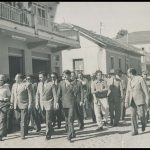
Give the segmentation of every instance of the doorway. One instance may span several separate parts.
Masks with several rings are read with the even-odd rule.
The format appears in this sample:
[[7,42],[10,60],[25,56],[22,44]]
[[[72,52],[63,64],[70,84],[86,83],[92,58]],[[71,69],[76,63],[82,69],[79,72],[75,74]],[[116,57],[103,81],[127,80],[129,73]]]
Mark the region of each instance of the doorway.
[[23,57],[11,56],[9,56],[9,69],[10,79],[11,81],[14,80],[16,74],[18,73],[22,73],[23,75],[24,71]]
[[51,69],[50,62],[49,60],[42,60],[36,59],[32,59],[33,73],[33,74],[38,75],[38,74],[40,71],[44,71],[48,73],[50,73]]

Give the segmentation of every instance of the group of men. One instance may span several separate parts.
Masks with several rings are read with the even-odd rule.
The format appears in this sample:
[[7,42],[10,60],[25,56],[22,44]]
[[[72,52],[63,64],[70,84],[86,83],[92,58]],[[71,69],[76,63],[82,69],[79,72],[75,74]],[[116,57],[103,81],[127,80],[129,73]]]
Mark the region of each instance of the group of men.
[[[5,103],[10,99],[10,109],[13,109],[15,113],[15,117],[18,122],[20,121],[20,127],[22,140],[26,138],[25,137],[28,133],[29,127],[28,129],[29,123],[36,128],[36,132],[40,132],[42,120],[46,123],[46,140],[50,140],[52,135],[54,131],[54,127],[57,119],[57,124],[58,128],[61,128],[61,122],[64,116],[65,122],[65,129],[67,133],[67,139],[71,142],[72,138],[76,137],[74,126],[75,116],[78,121],[79,128],[80,130],[84,129],[84,120],[89,116],[89,112],[91,112],[92,120],[97,123],[96,131],[100,131],[103,130],[103,126],[108,126],[109,124],[114,127],[120,125],[120,122],[125,120],[125,111],[130,105],[131,109],[132,135],[137,135],[138,133],[137,113],[141,120],[142,126],[142,131],[145,131],[146,123],[146,117],[150,103],[149,93],[148,88],[146,81],[142,76],[137,76],[135,68],[130,68],[127,73],[127,75],[123,74],[121,70],[117,70],[115,73],[112,69],[108,75],[103,75],[102,71],[98,70],[90,76],[90,80],[84,77],[82,73],[75,74],[75,72],[68,70],[64,70],[61,81],[58,77],[57,73],[53,72],[50,76],[45,72],[40,72],[38,78],[39,76],[39,82],[35,83],[31,75],[28,75],[24,78],[23,74],[17,74],[15,77],[15,81],[10,92],[8,85],[4,83],[4,75],[0,75],[0,81],[2,81],[2,84],[0,84],[0,102]],[[1,126],[0,131],[0,139],[7,135],[5,127],[7,123],[5,118],[8,109],[4,110],[0,106],[0,115],[2,115],[0,122]],[[110,117],[110,123],[109,120],[109,115]]]

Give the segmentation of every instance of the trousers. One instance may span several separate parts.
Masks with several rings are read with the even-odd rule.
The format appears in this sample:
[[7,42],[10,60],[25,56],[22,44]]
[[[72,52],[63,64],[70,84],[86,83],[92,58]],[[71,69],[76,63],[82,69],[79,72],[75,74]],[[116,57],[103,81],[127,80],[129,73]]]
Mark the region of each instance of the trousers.
[[16,119],[20,121],[21,136],[21,137],[25,137],[23,136],[27,135],[28,131],[28,109],[27,108],[25,109],[19,109],[18,106],[15,110],[15,115]]
[[66,125],[68,129],[68,139],[71,139],[74,134],[75,134],[73,122],[74,122],[74,108],[73,107],[71,108],[63,108],[63,110],[65,118]]
[[139,118],[143,127],[147,126],[146,125],[146,121],[145,110],[145,105],[144,104],[140,105],[136,105],[133,99],[132,98],[131,105],[131,131],[134,133],[138,131],[138,125],[137,114]]

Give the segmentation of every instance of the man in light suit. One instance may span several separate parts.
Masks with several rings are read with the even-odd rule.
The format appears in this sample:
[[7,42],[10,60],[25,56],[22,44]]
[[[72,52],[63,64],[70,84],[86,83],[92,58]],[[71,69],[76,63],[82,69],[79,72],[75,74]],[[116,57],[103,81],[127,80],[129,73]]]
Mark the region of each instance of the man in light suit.
[[141,121],[142,127],[142,132],[146,131],[145,130],[146,125],[145,108],[145,104],[148,108],[150,104],[150,98],[148,92],[148,90],[146,84],[144,80],[141,76],[136,75],[136,70],[133,68],[129,68],[127,72],[129,78],[127,88],[125,102],[125,106],[127,109],[130,105],[131,109],[131,116],[132,132],[132,136],[136,135],[138,134],[138,130],[137,115],[137,113]]
[[58,101],[56,92],[56,88],[54,84],[53,83],[48,81],[47,76],[48,75],[44,72],[40,72],[39,74],[39,78],[40,82],[39,82],[36,94],[36,107],[38,110],[40,106],[41,107],[42,111],[46,110],[46,140],[50,140],[51,138],[51,137],[53,130],[52,122],[53,118],[53,111],[54,107],[58,108]]
[[20,123],[21,129],[21,138],[24,139],[25,139],[25,135],[27,135],[28,131],[28,108],[29,110],[32,106],[32,89],[31,85],[26,83],[27,82],[23,82],[23,75],[21,74],[17,74],[15,77],[16,83],[14,83],[12,87],[11,100],[10,99],[11,103],[11,108],[14,108],[15,110],[15,115],[18,121],[19,120],[21,116],[21,125]]
[[75,100],[76,98],[74,90],[74,86],[71,82],[71,72],[70,70],[66,70],[62,73],[64,73],[64,80],[60,82],[57,93],[58,98],[62,100],[63,111],[64,113],[66,125],[66,130],[68,131],[68,135],[67,138],[70,143],[71,141],[71,140],[74,136],[75,138],[74,124],[73,126],[74,118],[74,112]]

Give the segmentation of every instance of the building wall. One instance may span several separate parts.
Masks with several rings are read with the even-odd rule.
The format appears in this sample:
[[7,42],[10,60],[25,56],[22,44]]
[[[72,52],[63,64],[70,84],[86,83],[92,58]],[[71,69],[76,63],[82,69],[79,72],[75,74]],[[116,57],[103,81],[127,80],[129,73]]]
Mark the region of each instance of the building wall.
[[115,51],[115,49],[111,48],[107,48],[106,52],[107,66],[107,73],[109,73],[111,68],[111,60],[110,62],[111,57],[114,57],[114,67],[115,71],[117,69],[119,69],[119,59],[121,59],[121,70],[126,73],[128,68],[130,67],[134,67],[137,71],[139,73],[141,73],[141,58],[140,56],[136,56],[132,54],[122,53],[124,52],[119,51]]
[[142,67],[142,71],[146,71],[147,70],[150,75],[150,67],[148,67],[150,64],[150,44],[134,44],[134,46],[140,49],[144,48],[143,53],[145,56],[142,56],[141,59]]
[[[32,66],[32,58],[34,54],[38,55],[39,59],[43,57],[43,56],[50,55],[50,66],[49,66],[51,71],[56,71],[55,68],[55,66],[59,66],[60,68],[60,72],[62,72],[61,64],[61,53],[59,52],[55,53],[51,53],[51,52],[50,48],[46,47],[37,47],[33,49],[28,49],[25,42],[17,40],[14,40],[10,38],[2,36],[0,36],[0,73],[9,74],[9,55],[16,55],[15,52],[15,48],[19,53],[19,51],[23,51],[24,66],[24,70],[26,74],[31,74],[33,69]],[[55,60],[53,59],[55,55],[60,55],[60,60],[58,61]],[[12,52],[10,54],[9,51],[11,48],[12,50]],[[57,62],[57,65],[56,63]]]
[[106,68],[102,66],[106,66],[105,55],[105,49],[100,48],[97,44],[86,39],[85,37],[81,36],[80,37],[80,42],[81,48],[77,49],[73,49],[67,50],[62,51],[62,69],[64,70],[68,69],[73,70],[73,59],[83,59],[84,63],[84,74],[90,74],[94,72],[98,69],[100,69],[104,72],[106,72]]

